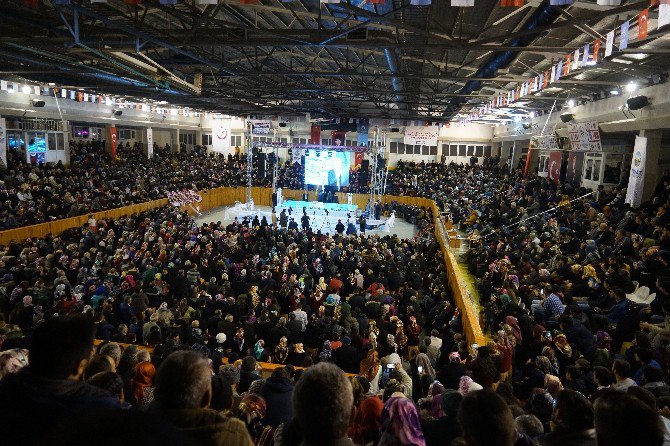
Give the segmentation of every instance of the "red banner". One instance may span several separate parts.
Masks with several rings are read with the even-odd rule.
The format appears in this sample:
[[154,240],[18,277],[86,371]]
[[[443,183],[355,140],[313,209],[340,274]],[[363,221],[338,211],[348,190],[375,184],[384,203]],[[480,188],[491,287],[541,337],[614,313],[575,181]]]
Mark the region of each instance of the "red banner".
[[116,127],[110,127],[109,131],[110,135],[111,153],[113,159],[116,159],[117,153],[117,131]]
[[355,155],[355,164],[358,168],[359,167],[361,166],[364,159],[364,153],[362,152],[356,152]]
[[584,156],[584,152],[571,151],[569,154],[567,170],[566,171],[566,182],[568,182],[577,185],[580,183],[581,179],[582,169]]
[[594,62],[598,63],[599,51],[601,45],[601,41],[600,39],[596,39],[593,44],[593,53],[592,57]]
[[321,144],[321,126],[319,125],[313,124],[311,127],[310,139],[310,143],[313,144]]
[[564,152],[558,151],[551,151],[549,157],[549,169],[548,176],[550,180],[557,184],[559,183],[560,173],[562,161],[562,153]]
[[648,25],[649,9],[647,8],[642,11],[638,16],[638,39],[644,39],[648,37]]

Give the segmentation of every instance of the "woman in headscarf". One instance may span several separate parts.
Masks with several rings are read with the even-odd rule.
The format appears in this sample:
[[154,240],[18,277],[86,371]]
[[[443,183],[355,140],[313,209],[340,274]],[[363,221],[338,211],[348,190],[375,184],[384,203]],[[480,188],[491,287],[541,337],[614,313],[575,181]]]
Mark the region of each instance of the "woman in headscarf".
[[381,367],[377,351],[371,348],[361,362],[360,367],[360,375],[364,376],[370,383],[370,392],[375,393],[379,392],[379,381],[381,374]]
[[274,354],[274,359],[276,363],[281,364],[285,364],[288,354],[288,346],[287,337],[283,336],[279,339],[279,344],[275,347]]
[[255,357],[257,361],[266,362],[267,362],[269,358],[269,354],[268,354],[266,349],[265,348],[265,344],[263,339],[259,339],[255,344],[253,351],[254,357]]
[[512,328],[512,333],[517,342],[517,343],[522,341],[522,337],[521,330],[518,323],[517,319],[513,316],[507,316],[505,320],[505,323]]
[[413,377],[413,398],[416,400],[427,395],[431,385],[435,380],[435,372],[428,356],[424,353],[420,353],[416,356],[415,361],[416,369],[412,369],[416,372]]
[[153,401],[154,387],[154,379],[156,372],[155,366],[151,362],[145,361],[137,364],[133,369],[131,373],[130,384],[130,391],[126,398],[136,409],[143,410],[147,410],[149,406]]
[[556,356],[559,366],[559,371],[561,376],[563,376],[565,372],[565,368],[572,363],[572,358],[573,354],[571,346],[567,340],[566,336],[562,333],[559,333],[554,336],[554,344]]
[[348,430],[348,435],[356,445],[366,445],[370,444],[375,445],[379,442],[380,436],[381,420],[382,412],[384,405],[382,401],[377,396],[373,396],[366,399],[361,403]]
[[458,392],[464,397],[470,392],[473,391],[481,390],[484,388],[476,382],[474,382],[472,378],[466,375],[461,377],[459,384]]
[[377,340],[378,337],[380,333],[380,329],[377,326],[377,325],[376,321],[372,320],[369,323],[369,332],[368,337],[371,348],[376,350],[378,345]]
[[327,362],[331,361],[332,357],[332,350],[331,343],[329,340],[325,340],[324,343],[322,351],[319,354],[319,362]]
[[415,405],[412,400],[404,397],[393,397],[387,400],[382,411],[381,420],[381,436],[378,446],[425,446],[425,441],[420,422],[419,414]]
[[272,444],[272,427],[264,423],[266,411],[266,403],[262,396],[249,393],[242,399],[238,408],[235,412],[235,416],[244,422],[256,446],[264,446]]

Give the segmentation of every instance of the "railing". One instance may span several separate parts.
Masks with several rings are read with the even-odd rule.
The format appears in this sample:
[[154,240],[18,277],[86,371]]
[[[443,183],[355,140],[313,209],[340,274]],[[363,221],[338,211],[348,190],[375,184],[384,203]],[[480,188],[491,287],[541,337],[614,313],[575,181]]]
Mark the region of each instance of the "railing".
[[[416,206],[433,210],[435,235],[441,247],[449,280],[449,284],[456,304],[461,309],[464,331],[469,343],[483,344],[485,341],[473,303],[466,289],[455,258],[452,251],[453,238],[449,240],[449,234],[440,215],[439,208],[433,200],[421,197],[397,196],[386,195],[382,198],[384,203],[396,202],[403,205]],[[43,237],[48,234],[56,236],[69,229],[81,227],[88,222],[88,214],[40,224],[13,229],[0,232],[0,245],[7,245],[13,240],[20,242],[30,238]],[[221,187],[200,192],[202,199],[199,210],[204,211],[246,200],[246,189],[242,187]],[[100,212],[92,213],[96,220],[105,219],[109,220],[135,214],[166,205],[167,198]],[[256,205],[271,206],[272,191],[268,188],[253,187],[252,197]],[[302,200],[303,194],[307,193],[309,201],[316,201],[317,191],[289,190],[284,188],[283,193],[284,199]],[[369,195],[365,194],[353,194],[352,203],[363,209],[366,207]],[[336,193],[339,203],[347,203],[347,193]]]

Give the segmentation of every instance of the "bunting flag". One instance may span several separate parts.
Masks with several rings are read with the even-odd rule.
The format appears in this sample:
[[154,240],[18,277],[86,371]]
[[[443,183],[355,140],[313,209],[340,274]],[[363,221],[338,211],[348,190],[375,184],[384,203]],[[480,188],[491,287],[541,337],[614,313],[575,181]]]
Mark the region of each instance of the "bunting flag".
[[615,32],[613,29],[612,31],[608,32],[606,36],[606,41],[605,56],[603,57],[609,57],[613,52],[613,51]]
[[584,45],[583,51],[583,55],[582,64],[583,66],[588,64],[589,63],[590,51],[590,43],[589,45],[588,43]]
[[621,4],[621,0],[597,0],[597,4],[599,5],[606,6],[617,6]]
[[[431,0],[410,0],[410,4],[413,6],[430,6],[431,4]],[[340,2],[338,1],[334,1],[334,3]]]
[[644,39],[648,37],[648,28],[649,8],[645,8],[638,16],[638,40]]
[[451,0],[451,6],[454,7],[473,7],[474,5],[474,0]]
[[549,79],[548,71],[546,71],[543,73],[542,80],[542,89],[544,89],[547,87]]
[[556,81],[557,80],[556,77],[557,67],[556,65],[552,65],[551,70],[550,82],[552,83]]
[[550,0],[550,5],[555,6],[564,6],[571,5],[573,2],[573,0]]
[[574,52],[573,63],[572,70],[578,69],[581,65],[580,49],[576,49]]
[[218,4],[218,0],[198,0],[198,4],[201,5],[214,5]]
[[659,5],[657,27],[660,28],[669,24],[670,24],[670,0],[661,0]]
[[500,0],[500,6],[503,7],[520,7],[524,6],[525,2],[525,0]]
[[628,21],[624,21],[621,25],[620,41],[619,46],[619,50],[622,50],[627,48],[628,46],[629,34],[629,27],[630,25]]
[[596,63],[598,62],[599,50],[601,45],[601,41],[602,40],[598,39],[593,43],[593,54],[592,58],[594,63]]
[[565,59],[565,63],[563,67],[563,71],[562,75],[565,76],[569,74],[571,67],[572,58],[572,54],[568,54]]

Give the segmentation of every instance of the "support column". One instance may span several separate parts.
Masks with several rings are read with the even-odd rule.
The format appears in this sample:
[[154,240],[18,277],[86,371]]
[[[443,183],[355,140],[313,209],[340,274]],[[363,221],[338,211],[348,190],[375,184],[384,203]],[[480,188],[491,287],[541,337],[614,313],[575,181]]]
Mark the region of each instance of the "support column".
[[662,130],[658,129],[652,130],[641,130],[639,136],[647,138],[645,171],[644,178],[643,201],[646,201],[650,199],[659,180],[659,174],[658,170],[661,147]]
[[172,150],[176,152],[176,153],[180,153],[181,149],[180,140],[180,129],[181,128],[177,127],[176,132],[176,141],[173,145]]
[[146,154],[148,159],[151,159],[153,156],[153,131],[151,127],[146,128],[146,147],[142,148],[144,149],[144,153]]

